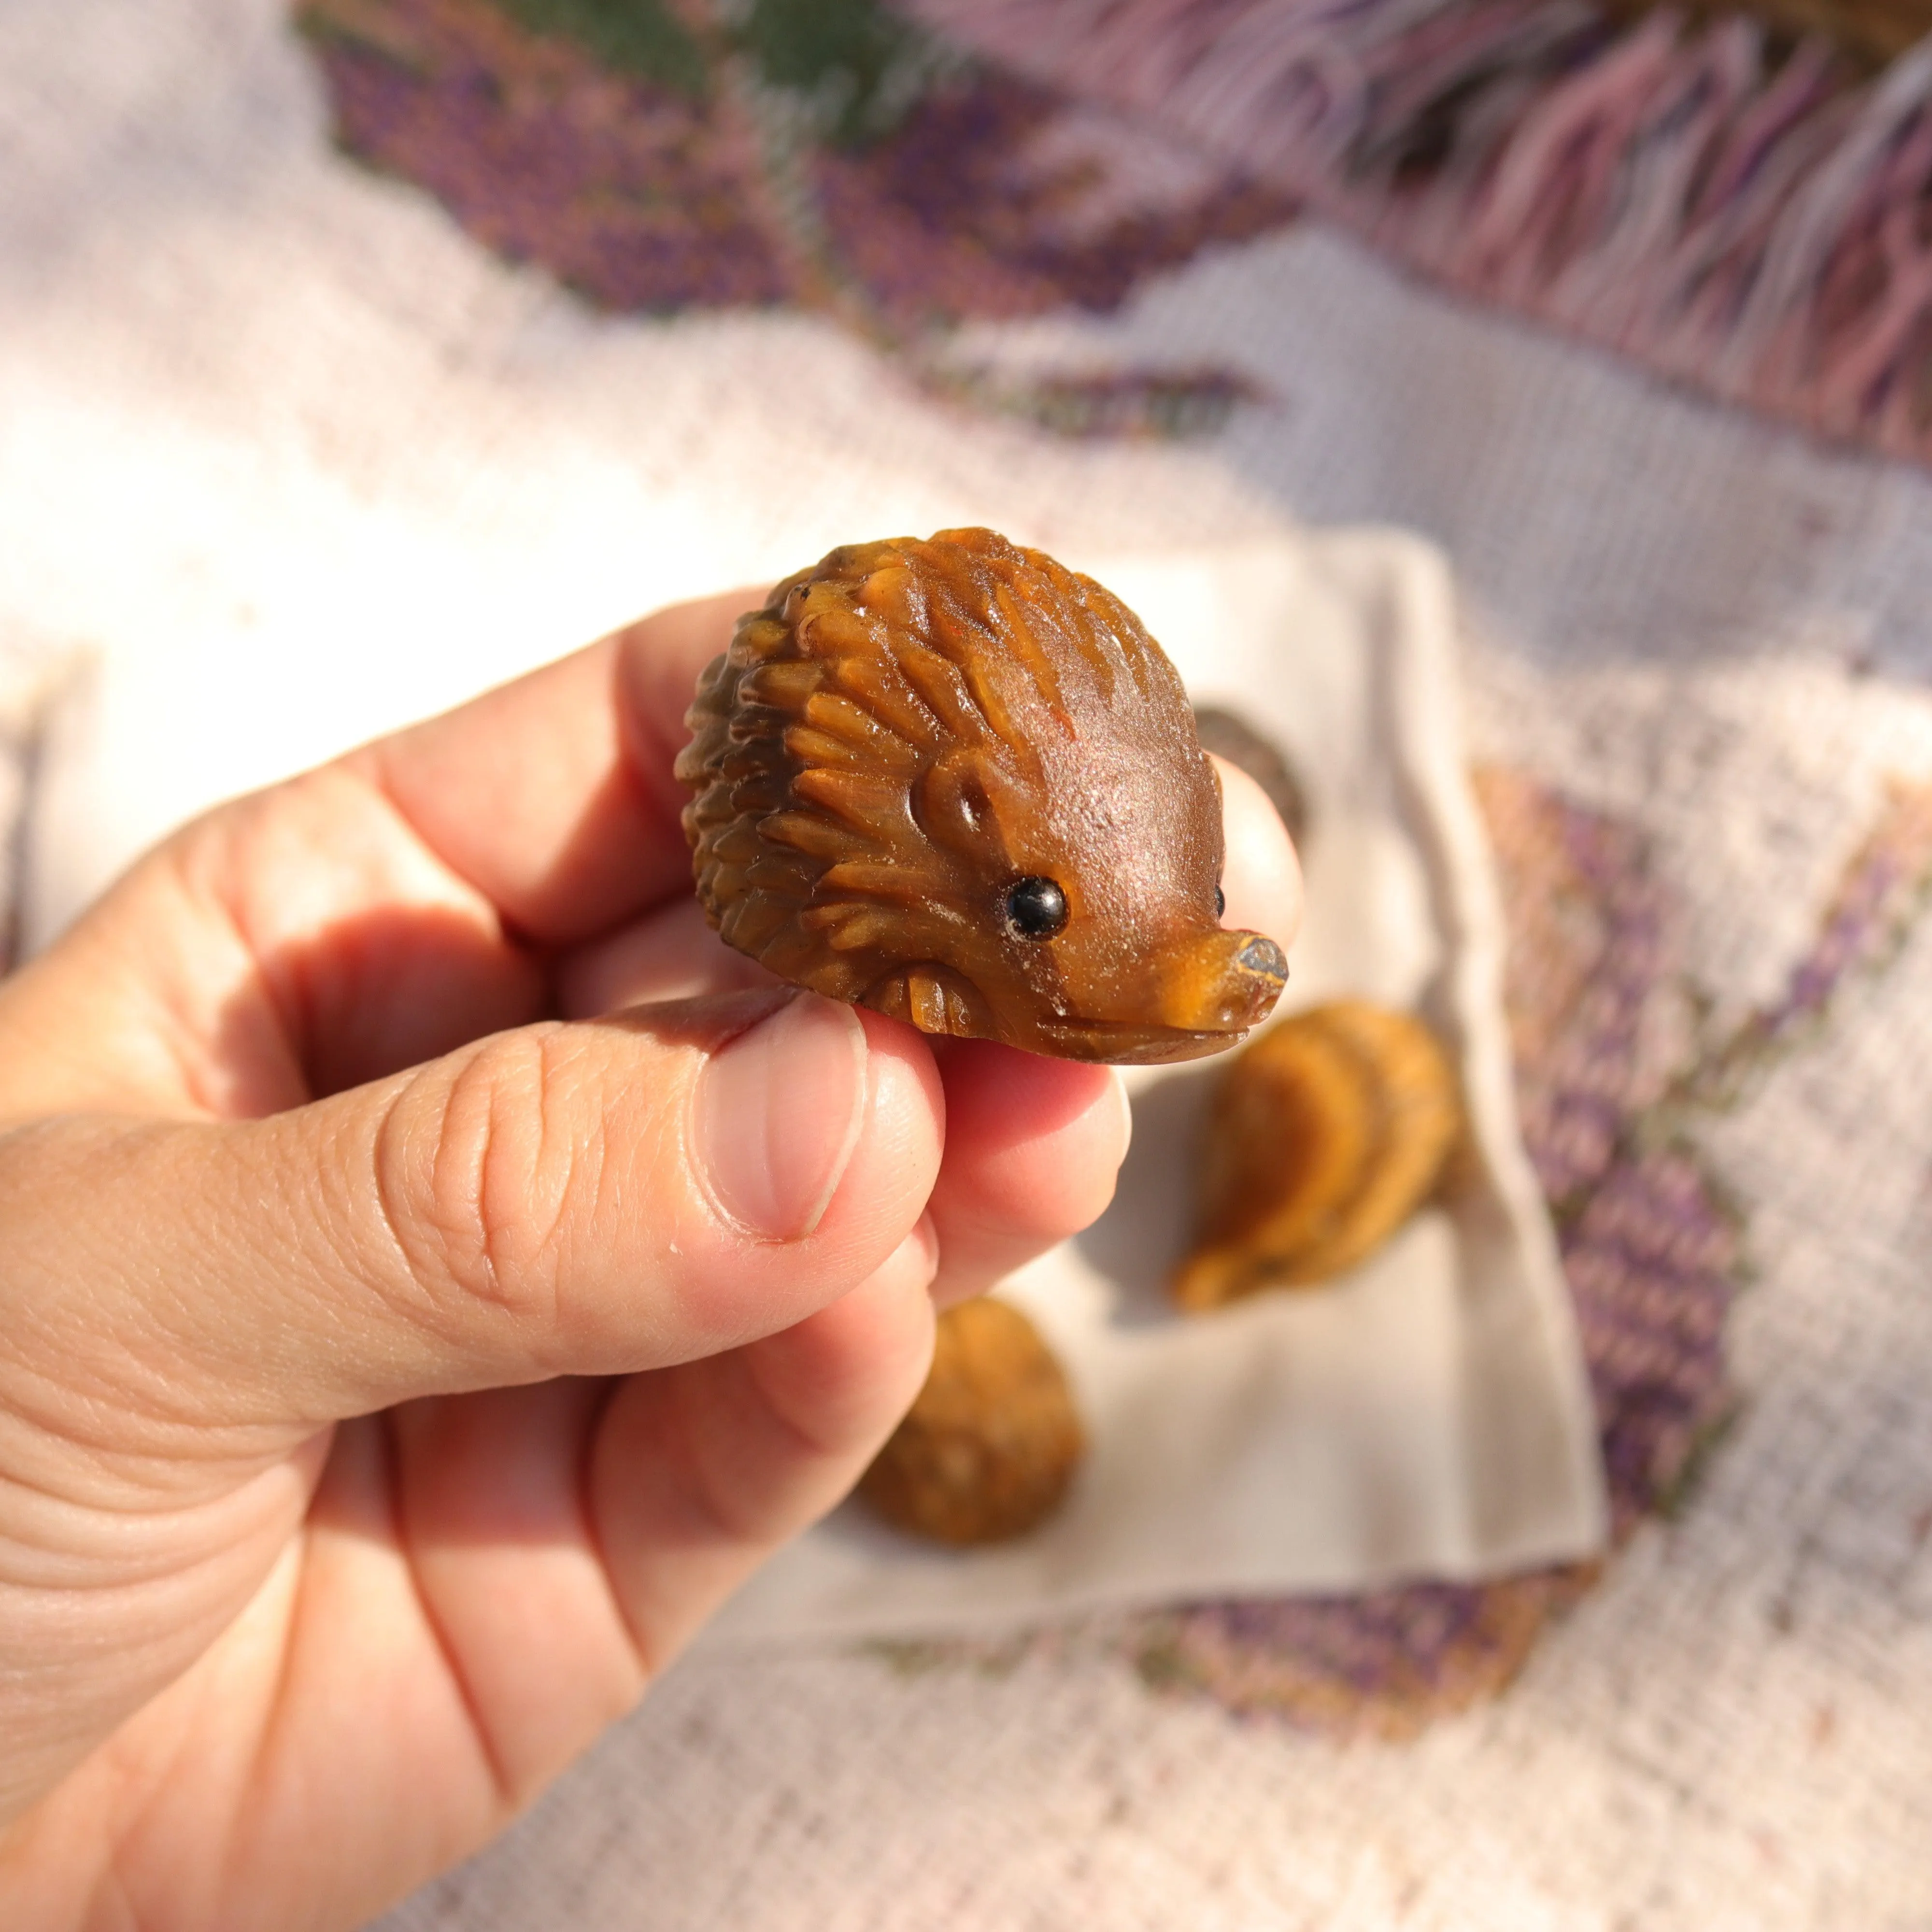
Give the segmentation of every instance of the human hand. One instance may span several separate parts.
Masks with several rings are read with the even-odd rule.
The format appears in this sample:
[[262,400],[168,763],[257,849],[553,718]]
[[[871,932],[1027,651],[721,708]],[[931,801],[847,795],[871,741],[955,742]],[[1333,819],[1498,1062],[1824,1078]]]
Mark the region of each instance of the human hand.
[[[920,1386],[930,1344],[932,1299],[975,1291],[1098,1214],[1126,1144],[1124,1106],[1111,1071],[924,1038],[884,1018],[784,990],[715,940],[696,914],[670,764],[691,687],[744,598],[667,611],[466,707],[202,818],[142,861],[58,945],[0,988],[0,1921],[28,1926],[349,1926],[485,1840],[619,1713],[758,1562],[842,1496]],[[1299,908],[1292,854],[1257,792],[1229,776],[1228,920],[1289,937]]]

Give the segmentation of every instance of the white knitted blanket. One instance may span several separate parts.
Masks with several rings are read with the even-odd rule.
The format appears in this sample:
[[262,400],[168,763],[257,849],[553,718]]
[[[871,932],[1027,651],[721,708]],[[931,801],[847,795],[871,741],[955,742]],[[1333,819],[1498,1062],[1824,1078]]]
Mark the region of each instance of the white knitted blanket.
[[[1932,852],[1932,488],[1919,472],[1834,454],[1418,290],[1317,228],[1202,254],[1109,319],[982,327],[987,350],[1237,364],[1272,393],[1205,443],[1078,443],[938,406],[829,323],[779,312],[656,322],[592,320],[535,271],[504,270],[416,193],[331,156],[316,76],[270,0],[17,0],[0,14],[0,650],[45,667],[92,662],[95,698],[56,710],[27,840],[34,931],[44,934],[159,817],[446,699],[666,597],[788,567],[850,533],[984,520],[1076,555],[1187,548],[1334,521],[1406,525],[1447,554],[1468,616],[1465,700],[1510,904],[1522,1111],[1580,1298],[1610,1295],[1625,1326],[1585,1327],[1598,1388],[1637,1436],[1654,1446],[1631,1394],[1719,1364],[1732,1420],[1681,1445],[1673,1514],[1622,1519],[1630,1539],[1558,1622],[1519,1594],[1405,1596],[1276,1617],[1094,1619],[1024,1646],[690,1659],[509,1838],[396,1912],[396,1929],[902,1928],[1856,1928],[1932,1927],[1932,1336],[1924,1264],[1932,1230],[1932,940],[1919,916]],[[219,767],[156,763],[131,798],[86,796],[164,704],[206,718]],[[1334,1735],[1407,1699],[1430,1725],[1405,1742]],[[397,638],[460,640],[418,658]]]

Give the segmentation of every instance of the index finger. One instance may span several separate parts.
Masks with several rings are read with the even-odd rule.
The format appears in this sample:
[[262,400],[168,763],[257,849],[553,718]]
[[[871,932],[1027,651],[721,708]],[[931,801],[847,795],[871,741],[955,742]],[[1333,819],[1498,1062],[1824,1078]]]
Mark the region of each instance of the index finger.
[[686,736],[682,721],[700,670],[728,645],[736,617],[760,602],[763,592],[749,589],[669,608],[450,712],[360,748],[345,761],[376,785],[436,860],[486,898],[518,935],[544,946],[571,945],[607,930],[671,894],[690,890],[691,858],[679,817],[686,794],[672,777],[672,763]]

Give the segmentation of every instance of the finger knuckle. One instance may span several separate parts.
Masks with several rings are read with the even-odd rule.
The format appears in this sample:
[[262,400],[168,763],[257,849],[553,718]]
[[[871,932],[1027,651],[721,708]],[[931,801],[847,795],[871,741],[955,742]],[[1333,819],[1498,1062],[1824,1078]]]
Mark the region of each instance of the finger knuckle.
[[393,1204],[390,1217],[415,1273],[436,1293],[496,1309],[519,1327],[540,1333],[561,1324],[576,1205],[596,1190],[600,1137],[578,1131],[584,1110],[572,1103],[579,1082],[571,1050],[558,1029],[530,1029],[484,1042],[454,1067],[434,1070],[403,1095],[383,1137],[382,1193]]

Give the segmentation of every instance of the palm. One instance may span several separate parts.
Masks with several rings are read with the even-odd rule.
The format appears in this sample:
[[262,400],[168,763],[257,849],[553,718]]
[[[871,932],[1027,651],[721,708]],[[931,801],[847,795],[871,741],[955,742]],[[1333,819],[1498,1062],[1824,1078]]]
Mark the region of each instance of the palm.
[[[223,1883],[250,1899],[250,1922],[288,1927],[358,1921],[387,1902],[400,1874],[427,1874],[482,1844],[644,1688],[653,1664],[744,1568],[743,1544],[793,1526],[718,1520],[701,1500],[712,1483],[674,1448],[694,1416],[711,1432],[720,1383],[743,1381],[714,1360],[621,1380],[576,1380],[422,1402],[338,1427],[306,1516],[296,1520],[229,1630],[186,1676],[125,1728],[113,1754],[113,1783],[148,1796],[118,1855],[122,1885],[160,1922],[202,1922],[213,1872],[183,1867],[181,1847],[226,1846]],[[739,1418],[753,1432],[774,1420],[768,1412]],[[98,1794],[77,1790],[79,1808],[92,1810]]]

